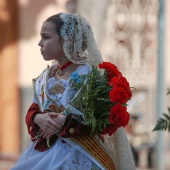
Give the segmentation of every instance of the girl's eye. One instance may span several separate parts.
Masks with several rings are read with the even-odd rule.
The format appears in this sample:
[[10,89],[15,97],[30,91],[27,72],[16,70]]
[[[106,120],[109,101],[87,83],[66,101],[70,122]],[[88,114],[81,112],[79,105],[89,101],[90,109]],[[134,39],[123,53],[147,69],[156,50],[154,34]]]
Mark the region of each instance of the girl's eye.
[[47,35],[42,35],[42,37],[41,35],[42,39],[48,39],[50,37]]
[[50,37],[46,36],[43,36],[44,39],[48,39]]

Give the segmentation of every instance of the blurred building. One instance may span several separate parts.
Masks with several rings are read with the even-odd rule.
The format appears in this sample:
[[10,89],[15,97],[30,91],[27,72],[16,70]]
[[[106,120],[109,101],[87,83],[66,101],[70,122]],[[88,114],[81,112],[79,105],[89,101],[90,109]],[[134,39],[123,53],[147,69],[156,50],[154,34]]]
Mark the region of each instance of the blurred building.
[[[0,158],[17,158],[27,145],[29,140],[24,119],[28,108],[32,102],[32,79],[38,76],[41,72],[50,62],[43,61],[38,44],[40,37],[39,33],[42,22],[49,16],[57,13],[66,11],[71,12],[78,12],[85,16],[92,26],[97,43],[103,55],[104,60],[110,61],[116,64],[133,87],[137,88],[133,90],[133,97],[129,104],[129,111],[132,117],[130,124],[127,128],[129,136],[129,140],[135,150],[139,154],[138,166],[148,167],[148,150],[156,146],[157,133],[151,131],[157,122],[156,107],[157,70],[158,62],[158,24],[159,0],[92,0],[43,0],[39,1],[31,0],[0,0],[0,123]],[[170,62],[170,52],[168,45],[170,42],[170,34],[168,31],[170,28],[170,22],[168,19],[170,16],[170,2],[166,0],[166,25],[165,32],[166,36],[165,43],[166,47],[165,56],[166,61],[165,64],[165,88],[170,87],[170,80],[168,66]],[[169,150],[169,142],[170,138],[166,136],[165,145]]]

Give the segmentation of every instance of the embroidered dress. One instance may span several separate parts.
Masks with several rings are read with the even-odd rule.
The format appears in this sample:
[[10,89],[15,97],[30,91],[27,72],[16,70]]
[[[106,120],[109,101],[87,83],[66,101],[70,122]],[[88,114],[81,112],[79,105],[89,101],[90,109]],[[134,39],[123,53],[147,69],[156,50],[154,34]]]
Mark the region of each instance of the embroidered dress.
[[[96,170],[105,169],[101,165],[96,162],[94,158],[93,158],[86,152],[85,152],[83,148],[77,146],[75,143],[71,144],[67,142],[63,142],[62,138],[58,137],[54,145],[45,151],[42,152],[35,149],[36,144],[38,139],[32,142],[29,146],[23,153],[12,170],[43,170],[41,169],[48,170]],[[39,105],[41,111],[49,110],[57,112],[61,112],[68,102],[73,96],[74,92],[70,91],[69,84],[71,78],[68,80],[61,80],[57,81],[54,77],[48,78],[49,71],[45,71],[41,76],[37,78],[37,82],[35,89],[37,92],[33,100],[33,102]],[[78,74],[79,76],[87,74],[92,68],[87,64],[85,65],[80,65],[77,69],[73,74]]]

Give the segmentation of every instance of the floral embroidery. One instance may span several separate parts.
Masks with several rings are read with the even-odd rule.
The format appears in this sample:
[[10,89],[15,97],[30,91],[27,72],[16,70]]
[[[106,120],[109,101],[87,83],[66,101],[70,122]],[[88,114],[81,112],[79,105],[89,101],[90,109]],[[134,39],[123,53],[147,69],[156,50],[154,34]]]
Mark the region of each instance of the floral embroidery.
[[58,106],[60,107],[53,105],[49,105],[49,108],[52,112],[61,113],[63,110],[64,112],[64,108],[65,109],[63,105]]
[[71,78],[72,80],[76,80],[77,83],[81,83],[82,82],[82,78],[79,76],[77,71],[76,71],[72,73]]
[[63,94],[65,90],[65,87],[62,85],[58,83],[56,84],[50,88],[49,93],[50,94],[60,93]]

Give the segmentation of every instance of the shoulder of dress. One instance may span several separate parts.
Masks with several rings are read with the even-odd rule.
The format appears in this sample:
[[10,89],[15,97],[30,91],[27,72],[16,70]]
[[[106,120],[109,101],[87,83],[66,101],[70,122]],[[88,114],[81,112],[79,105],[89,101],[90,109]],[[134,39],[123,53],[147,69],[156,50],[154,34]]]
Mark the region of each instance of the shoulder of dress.
[[91,73],[92,67],[87,63],[84,65],[79,66],[77,70],[79,76],[80,74],[80,76],[83,75],[87,75],[90,71]]
[[37,78],[32,79],[32,82],[35,82],[36,81],[41,77],[47,72],[49,72],[50,66],[48,64],[47,66]]

